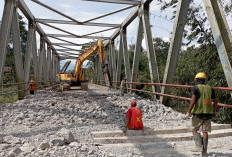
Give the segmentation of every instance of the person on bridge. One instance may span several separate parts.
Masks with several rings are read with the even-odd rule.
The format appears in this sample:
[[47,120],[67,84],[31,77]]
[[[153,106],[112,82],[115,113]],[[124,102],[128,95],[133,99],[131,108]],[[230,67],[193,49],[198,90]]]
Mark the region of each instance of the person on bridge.
[[[194,139],[196,146],[194,150],[192,151],[201,152],[203,156],[207,155],[208,136],[208,132],[211,132],[211,119],[214,115],[215,116],[217,104],[217,99],[216,99],[214,90],[208,85],[206,83],[206,77],[205,73],[199,72],[201,73],[196,74],[195,78],[196,84],[192,89],[192,99],[186,115],[189,119],[192,113],[191,127],[190,130],[192,131]],[[200,127],[202,127],[203,139],[202,138],[200,133],[198,132]]]
[[124,94],[126,90],[126,86],[127,78],[123,78],[125,79],[121,81],[120,89],[121,91],[121,96],[124,96]]
[[142,131],[144,135],[144,128],[142,120],[142,113],[140,109],[136,107],[137,105],[136,101],[134,100],[132,100],[130,104],[131,106],[131,108],[127,111],[125,125],[125,130],[124,128],[123,132],[126,133],[128,129],[135,130],[142,130]]
[[36,89],[36,85],[33,79],[32,81],[31,79],[30,84],[29,90],[31,95],[34,95],[34,93]]

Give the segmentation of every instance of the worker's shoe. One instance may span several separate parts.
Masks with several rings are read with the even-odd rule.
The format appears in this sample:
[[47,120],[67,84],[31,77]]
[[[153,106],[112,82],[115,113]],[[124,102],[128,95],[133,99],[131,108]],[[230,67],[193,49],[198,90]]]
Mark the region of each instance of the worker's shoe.
[[195,152],[202,152],[203,150],[202,139],[200,133],[197,133],[194,135],[193,136],[195,143],[196,146],[195,147],[193,150],[190,151]]
[[203,149],[202,156],[207,156],[208,155],[207,152],[208,138],[204,139],[203,137]]

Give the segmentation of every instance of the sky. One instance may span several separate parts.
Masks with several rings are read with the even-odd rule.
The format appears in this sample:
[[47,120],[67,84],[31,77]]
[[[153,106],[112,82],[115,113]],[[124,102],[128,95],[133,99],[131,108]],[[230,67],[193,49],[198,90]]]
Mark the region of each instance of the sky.
[[[120,9],[129,5],[125,5],[109,3],[94,2],[77,0],[65,0],[65,4],[63,0],[39,0],[39,1],[64,13],[79,21],[83,21]],[[171,9],[161,12],[157,0],[153,0],[153,1],[150,5],[150,20],[152,32],[152,38],[159,37],[166,41],[170,41],[172,29],[173,29],[174,22],[171,18],[173,10]],[[35,3],[30,0],[24,0],[30,9],[33,14],[36,18],[50,19],[65,20],[69,20],[64,17],[49,10]],[[107,27],[84,26],[76,25],[51,24],[52,25],[66,30],[78,35],[83,35],[94,32],[107,29]],[[115,24],[121,24],[122,22],[129,14],[134,8],[132,8],[119,13],[117,13],[97,20],[91,21],[94,22]],[[127,39],[128,45],[135,44],[137,33],[138,21],[138,17],[127,27]],[[52,34],[65,34],[62,32],[54,29],[44,25],[40,24],[45,33]],[[86,39],[64,38],[63,39],[79,44],[88,42],[93,40]],[[103,36],[110,37],[115,30],[110,30],[110,31],[94,34],[94,36]],[[3,0],[0,0],[0,17],[2,17],[4,2]],[[53,43],[62,43],[61,41],[51,38],[48,39]],[[195,5],[203,5],[201,0],[194,0]],[[70,70],[74,68],[75,60],[71,60],[73,61],[69,67]],[[116,47],[118,49],[119,37],[115,39]],[[66,46],[75,49],[79,49],[82,47],[74,46]],[[39,48],[39,36],[37,33],[37,44]],[[143,39],[142,45],[146,50],[145,42]],[[65,63],[61,62],[61,67]],[[228,20],[231,20],[231,17],[228,17]],[[60,49],[59,47],[55,46],[53,47]],[[26,18],[23,20],[27,22]],[[23,13],[19,12],[21,15]],[[167,0],[165,1],[171,1]]]

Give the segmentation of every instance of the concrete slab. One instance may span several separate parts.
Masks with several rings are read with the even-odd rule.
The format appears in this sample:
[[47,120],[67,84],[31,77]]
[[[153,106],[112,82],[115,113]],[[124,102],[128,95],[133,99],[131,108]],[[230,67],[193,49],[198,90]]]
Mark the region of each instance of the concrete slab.
[[[100,144],[104,144],[123,143],[135,143],[160,142],[180,141],[187,141],[192,140],[192,133],[190,132],[186,133],[167,134],[148,135],[140,136],[134,136],[112,137],[108,137],[94,138],[94,143]],[[230,128],[231,129],[226,129],[214,130],[209,134],[209,138],[215,138],[228,136],[232,136],[232,129]]]
[[[128,130],[126,134],[124,134],[122,130],[118,130],[114,131],[105,131],[95,132],[91,132],[91,134],[93,138],[108,137],[122,137],[126,135],[127,136],[138,136],[142,135],[142,131],[140,130]],[[164,130],[146,129],[145,127],[145,135],[149,135],[164,134],[171,134],[186,133],[190,132],[190,129],[188,128],[168,128]],[[231,128],[231,124],[213,124],[212,126],[212,130],[228,129]]]

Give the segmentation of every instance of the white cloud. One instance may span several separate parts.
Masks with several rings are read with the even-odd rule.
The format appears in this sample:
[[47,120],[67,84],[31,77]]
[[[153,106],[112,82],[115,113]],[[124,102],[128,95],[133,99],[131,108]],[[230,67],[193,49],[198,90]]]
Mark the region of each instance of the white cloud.
[[160,10],[160,6],[156,3],[158,2],[152,1],[152,3],[150,5],[150,10],[151,12],[155,12]]
[[170,42],[170,40],[171,40],[169,36],[164,37],[162,39],[166,42]]

